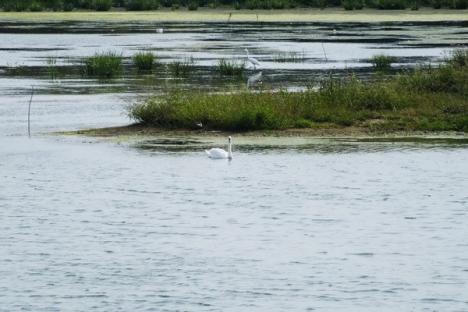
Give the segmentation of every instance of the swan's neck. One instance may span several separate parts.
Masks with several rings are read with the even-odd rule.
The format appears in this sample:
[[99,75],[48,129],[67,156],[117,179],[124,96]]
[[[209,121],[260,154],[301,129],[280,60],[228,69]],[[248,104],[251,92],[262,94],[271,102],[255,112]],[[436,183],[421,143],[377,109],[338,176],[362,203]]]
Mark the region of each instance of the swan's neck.
[[233,143],[229,142],[228,147],[228,158],[231,159],[232,157],[232,144]]
[[247,49],[246,50],[246,57],[249,58],[249,53]]

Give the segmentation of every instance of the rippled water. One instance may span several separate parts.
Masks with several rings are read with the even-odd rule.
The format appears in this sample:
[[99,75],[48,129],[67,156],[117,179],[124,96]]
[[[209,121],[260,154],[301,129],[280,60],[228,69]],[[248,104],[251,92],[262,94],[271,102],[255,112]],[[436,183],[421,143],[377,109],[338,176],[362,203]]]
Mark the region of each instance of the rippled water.
[[244,146],[235,150],[234,161],[211,161],[204,156],[202,148],[182,151],[142,149],[134,145],[54,138],[2,138],[0,157],[1,188],[0,193],[0,294],[1,310],[62,311],[154,310],[159,311],[300,311],[308,310],[385,311],[405,310],[424,311],[466,311],[468,307],[468,231],[466,226],[468,201],[468,149],[460,145],[402,143],[318,142],[313,140],[300,149],[250,149]]
[[[137,96],[134,92],[96,93],[93,85],[83,95],[80,88],[71,94],[55,94],[46,88],[35,94],[32,109],[32,138],[28,140],[26,119],[29,85],[44,82],[38,77],[2,77],[0,84],[0,171],[0,311],[358,311],[468,311],[468,146],[466,140],[382,140],[234,137],[234,161],[209,161],[202,151],[207,147],[224,145],[224,139],[217,137],[168,137],[139,140],[107,140],[51,135],[53,131],[115,125],[129,123],[123,108]],[[24,63],[31,60],[23,54],[18,54]]]

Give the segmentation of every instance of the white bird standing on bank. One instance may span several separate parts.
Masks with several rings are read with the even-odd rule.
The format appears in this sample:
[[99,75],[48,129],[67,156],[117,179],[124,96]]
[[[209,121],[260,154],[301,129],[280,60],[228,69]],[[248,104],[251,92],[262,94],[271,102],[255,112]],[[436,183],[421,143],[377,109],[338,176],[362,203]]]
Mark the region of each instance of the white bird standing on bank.
[[209,158],[216,159],[227,159],[231,160],[232,158],[232,139],[230,135],[228,138],[228,151],[227,153],[224,149],[218,148],[213,148],[209,150],[205,150]]
[[245,49],[247,61],[253,65],[254,69],[255,70],[257,66],[259,67],[261,66],[260,62],[256,59],[252,57],[249,56],[249,54],[248,49]]

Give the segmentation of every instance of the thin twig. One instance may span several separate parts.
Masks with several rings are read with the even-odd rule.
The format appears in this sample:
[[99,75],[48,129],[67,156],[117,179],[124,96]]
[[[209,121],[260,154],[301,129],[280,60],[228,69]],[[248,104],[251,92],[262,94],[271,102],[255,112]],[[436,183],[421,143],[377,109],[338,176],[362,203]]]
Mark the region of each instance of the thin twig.
[[34,93],[34,88],[32,85],[31,90],[31,94],[28,107],[28,135],[29,139],[31,137],[30,124],[30,119],[31,105]]
[[323,42],[321,42],[321,44],[324,55],[326,62],[328,62],[327,54],[326,53]]

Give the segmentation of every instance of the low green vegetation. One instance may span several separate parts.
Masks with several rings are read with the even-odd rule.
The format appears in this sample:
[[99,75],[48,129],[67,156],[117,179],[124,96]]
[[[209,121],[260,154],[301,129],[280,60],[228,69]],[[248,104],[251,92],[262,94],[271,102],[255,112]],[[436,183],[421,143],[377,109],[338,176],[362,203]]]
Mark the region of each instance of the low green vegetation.
[[118,76],[122,73],[122,56],[114,52],[107,52],[103,53],[98,53],[93,56],[85,58],[83,62],[84,64],[84,73],[89,76],[93,76],[97,77],[101,79],[109,79]]
[[243,62],[235,61],[231,61],[223,59],[219,60],[217,69],[218,71],[221,75],[232,76],[242,77],[244,75],[245,71],[245,63]]
[[200,122],[208,129],[235,131],[284,129],[291,128],[312,128],[357,127],[378,131],[468,131],[468,51],[457,51],[445,64],[437,67],[426,67],[402,73],[393,77],[364,82],[354,77],[339,79],[331,77],[319,82],[318,87],[303,92],[271,91],[252,92],[247,90],[235,93],[172,92],[162,96],[153,96],[144,102],[133,105],[129,110],[129,115],[138,122],[150,126],[165,128],[180,128],[191,129],[195,123]]
[[275,55],[274,54],[273,60],[276,62],[294,62],[298,63],[306,61],[305,60],[305,54],[303,51],[302,53],[296,52],[292,51],[294,52],[282,52]]
[[468,0],[225,0],[221,1],[213,0],[0,0],[0,8],[6,11],[27,11],[36,12],[45,10],[56,11],[71,11],[75,9],[84,9],[100,11],[107,11],[113,9],[123,9],[136,11],[145,10],[155,10],[162,6],[176,10],[183,7],[193,11],[201,7],[217,8],[218,6],[229,7],[236,9],[260,9],[264,10],[277,9],[289,9],[299,7],[313,7],[317,8],[336,7],[342,7],[347,10],[361,9],[365,7],[389,10],[404,9],[408,8],[417,9],[421,6],[438,8],[464,9],[468,8]]
[[59,72],[57,66],[57,59],[54,57],[49,57],[47,60],[47,71],[49,76],[51,80],[55,80],[57,77]]
[[156,64],[156,56],[151,52],[137,52],[132,58],[134,64],[137,68],[138,70],[143,71],[149,71],[153,69]]
[[377,70],[380,71],[386,71],[391,69],[392,64],[396,61],[395,57],[382,54],[378,54],[380,55],[374,55],[371,59],[372,66]]
[[175,77],[185,77],[189,76],[192,72],[194,68],[194,62],[193,58],[187,58],[182,61],[174,61],[170,63],[167,64],[168,69],[171,74]]

